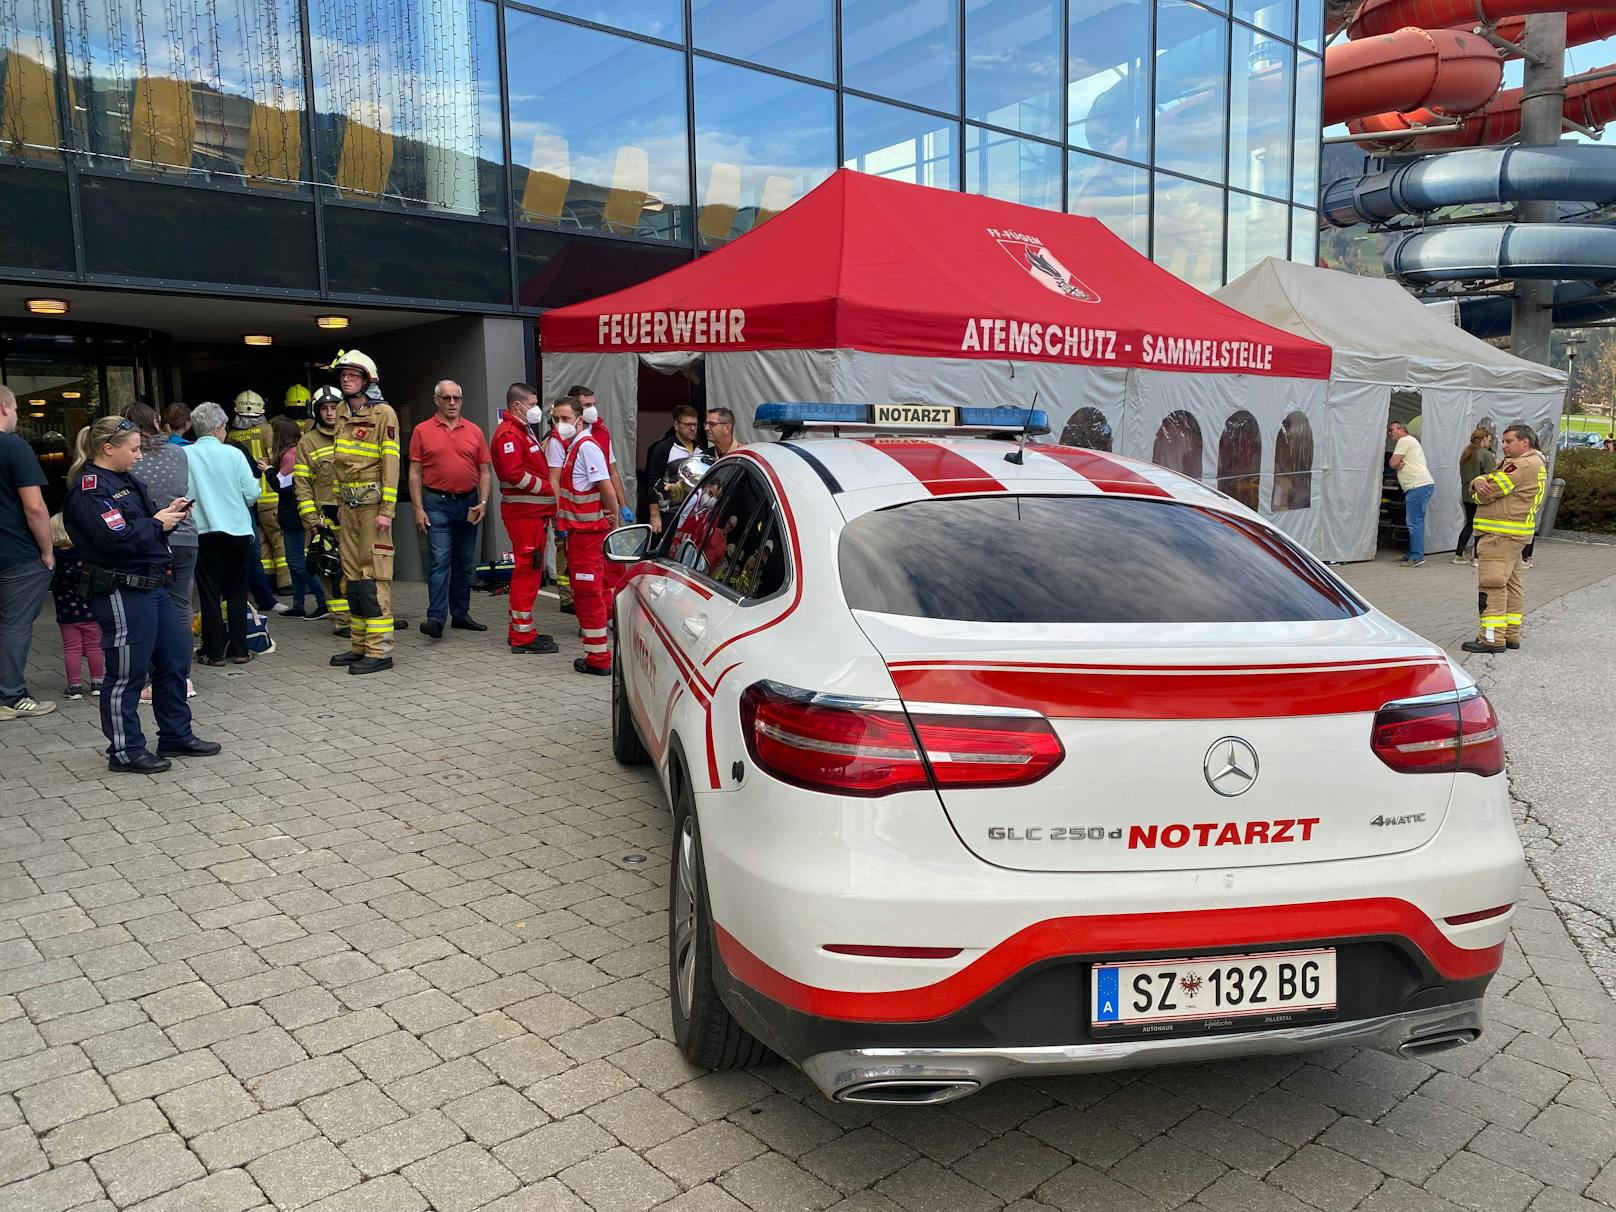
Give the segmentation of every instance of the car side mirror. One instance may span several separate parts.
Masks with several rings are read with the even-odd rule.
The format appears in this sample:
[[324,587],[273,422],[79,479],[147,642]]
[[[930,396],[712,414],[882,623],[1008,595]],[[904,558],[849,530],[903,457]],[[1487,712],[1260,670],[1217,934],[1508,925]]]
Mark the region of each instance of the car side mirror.
[[652,543],[653,534],[650,525],[636,524],[616,528],[606,536],[603,546],[605,557],[613,563],[628,564],[642,559]]

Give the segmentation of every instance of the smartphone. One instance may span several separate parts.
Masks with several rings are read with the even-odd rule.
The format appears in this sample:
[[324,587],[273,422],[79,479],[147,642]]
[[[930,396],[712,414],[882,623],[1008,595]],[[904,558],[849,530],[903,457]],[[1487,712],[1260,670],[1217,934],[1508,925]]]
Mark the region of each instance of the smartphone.
[[182,498],[182,506],[185,511],[188,512],[192,509],[195,503],[195,498]]

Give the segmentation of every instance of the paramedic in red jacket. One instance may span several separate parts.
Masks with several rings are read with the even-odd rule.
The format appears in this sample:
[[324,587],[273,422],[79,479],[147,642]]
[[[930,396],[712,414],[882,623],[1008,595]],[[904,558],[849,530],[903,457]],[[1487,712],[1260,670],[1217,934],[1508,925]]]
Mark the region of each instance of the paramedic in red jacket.
[[551,525],[557,509],[542,437],[543,411],[538,405],[537,390],[530,384],[518,382],[508,387],[505,410],[490,442],[492,466],[501,486],[501,518],[511,540],[514,564],[509,595],[508,641],[513,654],[552,654],[560,651],[553,637],[538,633],[532,612],[542,575],[547,527]]

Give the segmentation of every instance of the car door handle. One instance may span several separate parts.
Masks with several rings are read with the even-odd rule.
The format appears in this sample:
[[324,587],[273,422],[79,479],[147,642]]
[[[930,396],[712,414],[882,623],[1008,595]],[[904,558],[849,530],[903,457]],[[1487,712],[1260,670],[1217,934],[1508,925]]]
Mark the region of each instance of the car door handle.
[[707,621],[705,615],[699,615],[683,620],[682,629],[693,640],[700,639],[706,629]]
[[665,583],[659,580],[653,580],[647,588],[647,593],[651,598],[656,599],[661,598],[666,591],[666,587]]

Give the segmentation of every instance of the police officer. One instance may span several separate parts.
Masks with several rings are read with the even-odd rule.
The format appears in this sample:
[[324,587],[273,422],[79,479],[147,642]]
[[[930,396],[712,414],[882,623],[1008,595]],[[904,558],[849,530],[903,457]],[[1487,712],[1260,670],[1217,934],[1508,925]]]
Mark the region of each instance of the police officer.
[[328,567],[326,552],[336,550],[335,539],[339,521],[339,511],[335,489],[335,437],[338,418],[344,406],[340,392],[332,386],[323,386],[312,396],[313,424],[297,443],[293,478],[299,513],[310,539],[310,570],[323,581],[335,636],[350,636],[348,609],[339,561],[335,567]]
[[[111,771],[151,774],[169,770],[171,757],[211,756],[220,752],[221,746],[195,736],[185,690],[190,662],[190,636],[167,587],[172,574],[168,535],[188,513],[192,502],[180,497],[155,510],[144,485],[128,473],[142,456],[139,431],[127,418],[102,417],[79,435],[79,459],[69,476],[70,487],[63,509],[64,524],[78,554],[86,561],[90,606],[101,629],[107,668],[99,707]],[[159,744],[156,755],[147,750],[137,708],[150,669]]]
[[384,399],[369,394],[380,378],[374,361],[356,349],[338,354],[332,365],[344,403],[338,415],[332,460],[334,482],[339,505],[339,542],[350,619],[351,649],[330,658],[332,666],[347,666],[350,674],[367,674],[393,668],[394,620],[391,614],[391,585],[394,557],[393,527],[400,467],[399,431],[396,413]]
[[1521,648],[1521,629],[1524,619],[1524,600],[1521,576],[1525,549],[1533,537],[1547,482],[1546,462],[1536,447],[1535,433],[1526,424],[1510,425],[1501,436],[1502,462],[1493,472],[1475,478],[1469,487],[1477,507],[1473,525],[1478,536],[1477,545],[1480,624],[1477,639],[1463,643],[1463,650],[1481,653],[1497,653]]

